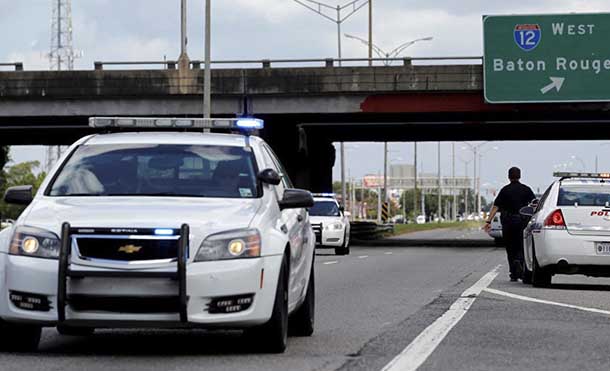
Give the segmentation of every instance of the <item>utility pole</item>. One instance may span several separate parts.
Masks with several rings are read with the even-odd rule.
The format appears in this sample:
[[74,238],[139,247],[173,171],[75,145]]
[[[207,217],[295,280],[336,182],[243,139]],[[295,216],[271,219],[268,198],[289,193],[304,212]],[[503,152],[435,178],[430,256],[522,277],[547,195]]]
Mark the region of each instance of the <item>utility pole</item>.
[[188,70],[190,67],[190,62],[187,51],[187,0],[181,0],[181,50],[180,55],[178,61],[178,65],[180,70]]
[[413,207],[414,219],[416,219],[419,214],[418,213],[418,194],[417,179],[418,175],[417,158],[417,142],[414,142],[414,203]]
[[346,196],[346,192],[345,171],[345,153],[344,142],[340,142],[341,168],[341,183],[342,197],[341,202],[345,205]]
[[384,193],[383,198],[384,202],[388,202],[388,191],[387,172],[387,168],[388,168],[387,164],[388,160],[388,143],[384,141],[384,167],[383,174],[384,180],[383,178]]
[[204,71],[204,89],[203,106],[204,118],[211,118],[211,0],[205,0],[205,39],[204,64],[205,62]]
[[437,146],[438,152],[437,157],[438,175],[438,197],[437,214],[439,224],[441,222],[442,206],[441,204],[442,200],[442,195],[441,174],[441,144],[439,141]]
[[457,206],[456,187],[457,189],[455,170],[455,142],[452,142],[452,184],[453,186],[451,191],[452,197],[452,219],[454,222],[457,218]]

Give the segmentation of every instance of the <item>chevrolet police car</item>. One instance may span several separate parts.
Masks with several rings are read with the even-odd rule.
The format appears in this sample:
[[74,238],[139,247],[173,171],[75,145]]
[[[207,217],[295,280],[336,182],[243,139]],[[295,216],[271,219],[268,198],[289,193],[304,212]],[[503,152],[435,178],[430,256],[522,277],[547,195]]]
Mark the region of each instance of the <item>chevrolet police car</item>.
[[[14,225],[0,232],[0,307],[1,329],[0,344],[4,349],[33,350],[38,346],[42,327],[56,327],[61,334],[90,335],[96,328],[245,328],[245,336],[254,336],[253,346],[272,352],[284,352],[288,333],[304,336],[312,335],[314,323],[314,256],[315,240],[306,209],[314,204],[309,191],[295,189],[270,147],[260,138],[247,135],[186,132],[146,132],[115,133],[87,136],[73,144],[33,197],[30,185],[11,188],[6,192],[5,202],[28,205]],[[117,128],[194,128],[209,129],[262,128],[261,120],[90,118],[90,126]]]
[[344,210],[337,201],[334,194],[314,194],[314,205],[309,210],[311,224],[315,233],[317,245],[321,247],[334,247],[336,255],[347,255],[350,251],[349,243],[350,235],[350,224],[349,219],[345,214]]
[[521,209],[522,215],[532,216],[524,232],[524,252],[525,262],[523,282],[542,287],[550,285],[554,274],[580,274],[596,277],[610,277],[610,174],[596,173],[555,173],[555,176],[560,178],[549,187],[537,203]]

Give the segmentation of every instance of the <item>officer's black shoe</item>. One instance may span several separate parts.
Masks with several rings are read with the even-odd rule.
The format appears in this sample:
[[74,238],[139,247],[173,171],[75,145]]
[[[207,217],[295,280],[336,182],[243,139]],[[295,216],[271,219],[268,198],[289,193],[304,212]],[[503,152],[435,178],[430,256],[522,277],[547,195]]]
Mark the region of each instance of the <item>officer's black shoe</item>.
[[523,263],[517,260],[515,260],[513,264],[514,264],[514,275],[513,277],[517,278],[521,278],[523,275]]

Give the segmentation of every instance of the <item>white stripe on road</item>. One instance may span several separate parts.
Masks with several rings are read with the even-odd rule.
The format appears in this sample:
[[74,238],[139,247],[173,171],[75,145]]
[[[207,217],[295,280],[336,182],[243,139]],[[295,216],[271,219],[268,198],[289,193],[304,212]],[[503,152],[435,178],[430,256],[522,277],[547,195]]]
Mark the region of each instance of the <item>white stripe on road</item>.
[[391,255],[394,253],[392,252],[386,252],[383,254],[387,255]]
[[339,262],[337,261],[327,261],[329,262],[325,262],[322,264],[327,265],[336,264]]
[[552,305],[585,311],[599,314],[610,315],[610,311],[595,308],[585,307],[569,304],[563,303],[544,300],[525,296],[515,294],[490,288],[486,288],[484,291],[494,294],[507,297],[530,302]]
[[367,258],[368,258],[368,255],[362,255],[357,257],[360,259]]
[[446,312],[416,337],[403,351],[384,367],[382,371],[404,371],[417,370],[433,352],[456,324],[462,319],[483,289],[484,289],[497,277],[500,266],[499,265],[485,275],[472,286],[462,293],[461,297],[456,300]]

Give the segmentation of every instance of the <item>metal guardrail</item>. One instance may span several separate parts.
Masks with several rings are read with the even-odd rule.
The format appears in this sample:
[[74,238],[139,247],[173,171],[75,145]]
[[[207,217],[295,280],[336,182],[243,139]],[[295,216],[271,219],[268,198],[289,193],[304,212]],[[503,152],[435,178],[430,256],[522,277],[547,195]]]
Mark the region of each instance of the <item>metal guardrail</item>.
[[[319,64],[325,67],[338,67],[345,63],[351,64],[369,62],[373,63],[377,62],[390,63],[396,61],[401,61],[404,66],[410,66],[413,62],[450,61],[473,61],[482,62],[482,56],[453,56],[449,57],[417,57],[395,58],[350,58],[336,59],[332,58],[302,59],[277,59],[245,60],[221,60],[211,61],[211,65],[234,65],[238,66],[249,65],[258,65],[264,68],[270,68],[274,65],[281,64]],[[96,61],[94,64],[94,70],[103,70],[103,66],[118,65],[165,65],[167,69],[176,69],[179,61]],[[205,62],[198,60],[192,60],[190,63],[192,69],[200,69]],[[381,67],[389,65],[379,65],[379,64],[374,67]],[[352,65],[345,67],[354,67]]]
[[0,63],[0,67],[14,67],[14,70],[17,71],[22,71],[23,69],[23,63],[21,62],[13,62],[9,63]]
[[356,240],[372,240],[380,238],[384,233],[388,233],[393,232],[394,226],[391,224],[384,224],[380,225],[376,223],[372,222],[360,221],[354,221],[350,223],[350,238]]

